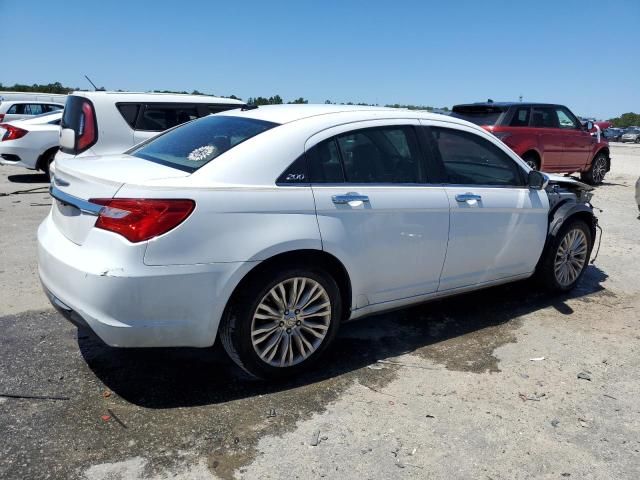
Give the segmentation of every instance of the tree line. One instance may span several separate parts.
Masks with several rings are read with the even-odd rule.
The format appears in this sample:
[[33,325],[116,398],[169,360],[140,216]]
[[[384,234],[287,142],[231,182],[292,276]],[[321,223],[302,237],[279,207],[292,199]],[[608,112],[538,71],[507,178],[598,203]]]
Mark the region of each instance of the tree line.
[[613,126],[619,128],[624,128],[632,126],[640,126],[640,114],[631,112],[622,114],[620,117],[609,119],[610,122],[612,122]]

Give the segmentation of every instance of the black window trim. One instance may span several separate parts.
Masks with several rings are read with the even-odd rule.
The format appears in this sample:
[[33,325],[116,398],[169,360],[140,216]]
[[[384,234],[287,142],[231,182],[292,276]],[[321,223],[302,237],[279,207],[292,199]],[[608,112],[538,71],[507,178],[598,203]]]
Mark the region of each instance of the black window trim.
[[456,184],[448,182],[446,176],[441,176],[438,183],[443,186],[475,188],[508,188],[529,189],[527,178],[523,169],[511,156],[500,147],[492,142],[492,141],[472,132],[451,126],[432,125],[430,126],[425,126],[425,133],[428,133],[427,137],[434,155],[434,160],[440,164],[439,171],[440,175],[446,175],[446,169],[439,150],[432,133],[431,127],[447,129],[456,131],[469,133],[475,135],[489,143],[512,161],[518,171],[522,184],[520,185],[506,185],[484,184]]

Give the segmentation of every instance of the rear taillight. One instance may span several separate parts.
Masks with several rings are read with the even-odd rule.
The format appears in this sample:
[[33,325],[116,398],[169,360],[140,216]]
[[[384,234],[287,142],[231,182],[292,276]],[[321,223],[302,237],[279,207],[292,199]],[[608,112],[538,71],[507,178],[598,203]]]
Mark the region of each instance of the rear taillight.
[[96,130],[94,110],[90,102],[84,101],[81,108],[82,114],[80,118],[80,122],[77,140],[77,150],[82,151],[91,146],[94,142],[96,138]]
[[88,201],[104,206],[99,213],[95,227],[120,234],[133,243],[144,241],[166,233],[179,225],[191,214],[195,207],[195,201],[186,199],[92,199]]
[[15,140],[24,137],[29,131],[14,126],[9,124],[0,124],[0,128],[4,129],[5,131],[0,140],[1,141]]
[[5,114],[0,114],[0,122],[2,122],[4,120]]

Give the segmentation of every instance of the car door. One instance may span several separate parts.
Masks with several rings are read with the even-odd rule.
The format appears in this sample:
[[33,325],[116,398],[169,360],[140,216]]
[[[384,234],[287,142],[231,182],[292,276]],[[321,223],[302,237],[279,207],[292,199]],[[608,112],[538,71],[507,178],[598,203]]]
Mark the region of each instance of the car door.
[[306,146],[306,155],[323,248],[338,257],[346,265],[351,277],[358,308],[370,305],[436,292],[446,251],[449,222],[449,203],[443,186],[429,184],[416,129],[418,120],[395,121],[358,122],[356,129],[353,124],[327,130],[310,138]]
[[568,170],[570,172],[583,170],[589,162],[593,147],[596,140],[590,133],[585,130],[574,115],[565,107],[558,106],[554,109],[558,119],[558,123],[563,135],[563,153]]
[[542,153],[542,161],[541,170],[552,172],[560,172],[567,171],[570,165],[564,156],[564,142],[563,133],[559,128],[557,116],[553,107],[545,106],[534,106],[532,107],[531,126],[535,131],[538,141],[539,149]]
[[433,147],[435,158],[441,163],[442,179],[451,208],[448,247],[439,287],[440,291],[476,286],[500,280],[513,278],[533,272],[544,246],[547,230],[548,199],[545,192],[528,188],[524,169],[516,158],[484,132],[478,133],[467,127],[433,123],[426,131]]

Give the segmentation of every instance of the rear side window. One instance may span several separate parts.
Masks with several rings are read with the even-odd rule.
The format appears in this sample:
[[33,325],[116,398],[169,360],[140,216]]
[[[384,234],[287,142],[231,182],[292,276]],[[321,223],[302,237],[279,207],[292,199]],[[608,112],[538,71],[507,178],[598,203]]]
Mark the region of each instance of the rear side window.
[[8,109],[6,113],[9,114],[23,114],[24,112],[25,104],[14,104]]
[[247,118],[228,116],[208,116],[155,137],[137,148],[128,152],[134,156],[189,172],[193,172],[200,168],[235,146],[265,131],[278,125],[275,123]]
[[121,103],[117,104],[117,108],[124,119],[131,128],[135,128],[136,121],[141,105],[139,104],[127,104]]
[[345,180],[341,159],[337,144],[335,139],[331,138],[322,142],[308,150],[306,154],[309,173],[310,181],[314,183],[343,183]]
[[43,112],[52,112],[57,111],[63,108],[63,107],[59,105],[44,104],[42,105],[43,109]]
[[523,177],[520,168],[507,154],[487,140],[475,134],[459,130],[436,127],[430,129],[434,144],[444,166],[446,178],[445,182],[450,184],[475,185],[518,186],[523,185]]
[[512,120],[511,118],[510,126],[517,127],[525,127],[529,125],[530,114],[531,108],[529,107],[519,107],[515,110]]
[[507,108],[488,105],[461,105],[453,107],[451,116],[462,119],[481,126],[493,126],[499,123],[499,121]]
[[90,100],[84,97],[71,95],[67,98],[61,122],[61,129],[73,129],[75,133],[75,143],[74,148],[70,149],[61,147],[61,151],[69,154],[76,155],[87,150],[97,142],[98,138],[98,132],[97,121],[93,104]]
[[550,107],[533,107],[532,116],[531,126],[538,128],[559,128],[558,118],[556,114],[554,109]]
[[420,154],[415,133],[412,127],[385,127],[365,129],[336,137],[343,161],[345,180],[350,183],[420,183]]
[[198,118],[197,109],[195,105],[172,105],[168,106],[152,105],[146,105],[143,113],[138,119],[136,127],[137,130],[152,131],[160,132],[166,130],[175,126]]

